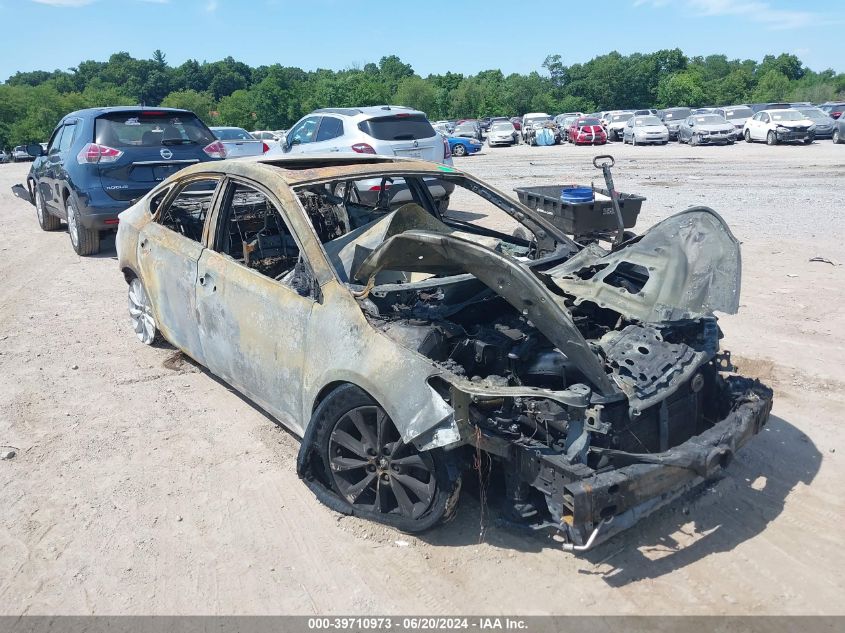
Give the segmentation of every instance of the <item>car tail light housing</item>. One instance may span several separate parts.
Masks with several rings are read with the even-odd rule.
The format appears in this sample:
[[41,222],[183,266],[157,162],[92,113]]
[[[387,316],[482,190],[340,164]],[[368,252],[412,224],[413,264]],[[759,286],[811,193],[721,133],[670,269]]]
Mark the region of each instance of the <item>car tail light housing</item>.
[[224,144],[220,140],[216,140],[204,147],[203,150],[209,157],[215,158],[226,159],[227,151]]
[[265,142],[262,142],[263,153],[267,153],[270,149],[269,145]]
[[443,153],[444,151],[443,157],[444,161],[451,158],[452,156],[450,144],[446,138],[442,138],[444,147]]
[[80,151],[77,155],[77,161],[81,164],[94,164],[115,162],[123,155],[123,151],[107,146],[95,143],[87,143]]
[[352,150],[357,153],[368,154],[376,154],[375,148],[366,143],[358,143],[351,146]]

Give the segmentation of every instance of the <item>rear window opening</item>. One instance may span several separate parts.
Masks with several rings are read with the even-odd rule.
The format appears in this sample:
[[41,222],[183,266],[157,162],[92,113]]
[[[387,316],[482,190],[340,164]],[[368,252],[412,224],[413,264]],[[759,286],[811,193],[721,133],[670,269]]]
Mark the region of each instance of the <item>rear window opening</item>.
[[377,140],[394,141],[429,139],[437,134],[427,118],[419,113],[410,115],[394,115],[369,119],[358,124],[358,129]]
[[197,144],[203,147],[215,141],[215,137],[195,115],[189,112],[149,112],[129,111],[108,113],[97,118],[95,126],[95,142],[101,145],[118,148],[127,147],[155,147],[171,145],[186,145]]

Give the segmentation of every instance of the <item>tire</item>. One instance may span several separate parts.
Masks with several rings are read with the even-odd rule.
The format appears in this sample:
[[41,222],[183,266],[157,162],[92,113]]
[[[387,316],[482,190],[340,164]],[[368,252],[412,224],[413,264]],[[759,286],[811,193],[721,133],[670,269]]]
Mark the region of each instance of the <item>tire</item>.
[[72,245],[76,253],[81,256],[86,256],[95,254],[99,252],[100,236],[98,230],[85,228],[79,220],[76,204],[73,199],[73,195],[69,193],[66,203],[68,230]]
[[55,231],[59,229],[61,225],[61,222],[59,218],[49,213],[46,207],[46,205],[36,183],[35,188],[35,200],[36,214],[40,228],[44,231]]
[[637,146],[636,136],[632,134],[631,138],[631,142],[632,146]]
[[841,137],[838,129],[835,129],[832,136],[832,141],[834,144],[838,144],[842,143],[842,139]]
[[698,142],[695,134],[692,134],[689,141],[689,145],[692,146],[697,146],[698,144]]
[[746,129],[744,132],[744,138],[745,142],[749,143],[749,144],[753,142],[751,137],[750,130]]
[[460,477],[448,454],[441,449],[418,451],[413,445],[402,442],[393,423],[381,407],[366,393],[355,385],[346,384],[333,391],[317,407],[311,422],[316,425],[316,445],[324,467],[326,482],[356,516],[392,526],[404,532],[415,533],[424,531],[454,516],[460,491]]
[[130,319],[136,335],[141,342],[146,345],[153,345],[159,338],[159,334],[153,314],[150,300],[145,288],[139,278],[135,277],[129,282],[128,297],[128,303]]
[[802,142],[806,145],[808,145],[812,144],[814,139],[812,138],[807,138]]
[[466,155],[467,152],[466,147],[460,144],[456,144],[452,150],[453,156],[461,157]]
[[766,139],[767,145],[772,146],[777,145],[777,139],[775,133],[772,131],[768,131]]

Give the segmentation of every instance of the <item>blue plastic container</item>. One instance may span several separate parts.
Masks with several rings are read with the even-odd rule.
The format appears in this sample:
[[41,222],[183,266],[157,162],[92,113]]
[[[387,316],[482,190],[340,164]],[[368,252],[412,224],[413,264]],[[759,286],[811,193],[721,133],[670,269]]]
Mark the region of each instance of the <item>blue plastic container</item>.
[[581,203],[594,201],[594,193],[591,187],[571,187],[561,189],[561,200],[570,203]]

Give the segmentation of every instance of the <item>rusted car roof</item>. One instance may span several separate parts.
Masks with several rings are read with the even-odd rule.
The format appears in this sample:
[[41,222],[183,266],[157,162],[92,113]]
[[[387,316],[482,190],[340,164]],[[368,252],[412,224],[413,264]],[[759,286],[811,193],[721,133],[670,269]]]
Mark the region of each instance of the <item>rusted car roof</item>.
[[452,167],[430,162],[396,157],[372,155],[302,154],[288,157],[274,157],[260,156],[201,163],[187,167],[180,171],[180,177],[192,173],[217,173],[256,177],[262,173],[280,177],[288,186],[293,186],[337,176],[346,178],[358,174],[369,176],[385,173],[395,175],[397,170],[408,173],[437,175],[441,173],[457,174],[461,172]]

